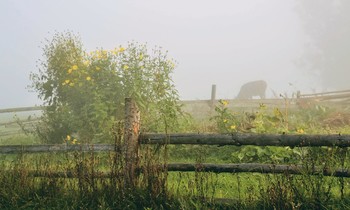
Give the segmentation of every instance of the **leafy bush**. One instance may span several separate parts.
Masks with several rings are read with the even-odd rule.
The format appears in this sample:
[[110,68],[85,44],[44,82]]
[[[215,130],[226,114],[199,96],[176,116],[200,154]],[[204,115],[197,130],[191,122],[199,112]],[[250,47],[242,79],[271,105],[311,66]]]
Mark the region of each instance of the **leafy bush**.
[[252,113],[244,112],[246,113],[240,113],[234,112],[228,108],[228,101],[224,100],[220,100],[219,105],[215,107],[216,115],[210,119],[216,121],[218,132],[224,133],[241,132],[266,133],[283,133],[288,132],[288,123],[287,116],[281,112],[278,108],[274,108],[272,113],[268,112],[266,105],[261,104],[259,108],[256,112]]
[[52,40],[47,42],[43,49],[44,59],[39,62],[40,66],[39,73],[31,73],[32,88],[36,91],[47,107],[44,112],[42,122],[37,128],[37,133],[44,141],[52,143],[60,143],[67,135],[76,134],[83,142],[104,141],[112,136],[111,128],[116,121],[123,119],[125,97],[132,97],[138,104],[142,114],[143,126],[145,130],[157,131],[167,129],[175,129],[180,110],[178,103],[178,93],[171,79],[171,75],[175,67],[175,61],[168,59],[167,54],[159,48],[154,48],[151,53],[145,45],[132,42],[126,47],[119,46],[113,50],[108,50],[99,49],[89,53],[85,51],[79,37],[71,33],[71,32],[55,34]]
[[[305,133],[304,129],[299,124],[300,120],[294,115],[291,116],[277,108],[270,110],[263,103],[259,106],[258,110],[252,113],[238,113],[233,111],[228,108],[228,101],[224,100],[220,100],[218,106],[215,107],[216,115],[211,119],[217,124],[217,131],[221,133],[235,133],[239,132],[260,133]],[[275,163],[288,162],[296,163],[300,158],[300,151],[296,148],[292,149],[288,147],[275,147],[247,146],[243,146],[231,151],[231,162],[271,162]],[[288,119],[293,119],[292,124]]]

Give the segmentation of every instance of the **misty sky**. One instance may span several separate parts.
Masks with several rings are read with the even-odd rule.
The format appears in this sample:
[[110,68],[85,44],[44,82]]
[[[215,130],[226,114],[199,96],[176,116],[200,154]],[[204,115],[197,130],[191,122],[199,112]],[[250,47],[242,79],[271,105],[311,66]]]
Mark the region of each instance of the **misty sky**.
[[0,0],[0,23],[2,30],[0,42],[0,108],[30,106],[40,103],[35,93],[30,93],[26,87],[30,84],[29,73],[37,71],[36,61],[41,58],[42,51],[41,47],[44,39],[51,39],[54,33],[68,30],[81,36],[84,47],[89,51],[97,48],[112,49],[117,46],[122,45],[126,46],[128,41],[135,41],[146,44],[150,48],[156,45],[169,51],[169,56],[173,58],[178,62],[178,66],[175,70],[173,78],[180,95],[180,99],[186,100],[193,99],[210,99],[211,84],[217,84],[217,98],[234,98],[237,94],[241,85],[251,80],[264,79],[268,84],[267,96],[272,97],[271,88],[278,94],[287,92],[289,94],[298,90],[309,93],[318,88],[318,81],[294,65],[301,56],[308,39],[302,29],[301,21],[295,9],[295,0],[289,0],[229,0],[225,1],[181,0],[176,1],[156,0],[141,1],[131,0],[127,1],[103,0]]

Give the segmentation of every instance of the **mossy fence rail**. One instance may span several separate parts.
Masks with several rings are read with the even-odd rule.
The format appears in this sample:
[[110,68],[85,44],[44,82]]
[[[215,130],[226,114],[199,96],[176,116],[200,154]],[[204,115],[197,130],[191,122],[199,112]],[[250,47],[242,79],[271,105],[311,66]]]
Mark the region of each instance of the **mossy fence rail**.
[[[138,151],[140,144],[180,144],[203,145],[215,145],[220,146],[229,145],[234,146],[253,145],[257,146],[304,147],[350,147],[350,135],[310,135],[298,134],[294,135],[284,134],[277,135],[271,134],[249,134],[245,133],[225,134],[195,134],[191,133],[177,134],[162,134],[140,133],[140,114],[135,103],[130,99],[125,99],[125,106],[124,146],[123,147],[126,163],[126,174],[132,184],[136,171],[141,170],[136,167],[138,164]],[[349,168],[335,169],[314,168],[306,170],[302,165],[288,165],[266,164],[252,163],[232,164],[188,163],[171,163],[159,166],[168,171],[200,171],[204,172],[229,173],[247,172],[268,173],[306,174],[342,177],[350,177],[350,172]],[[0,154],[30,153],[51,152],[63,152],[80,151],[85,152],[116,151],[116,146],[113,144],[96,144],[90,145],[86,144],[78,145],[73,145],[57,144],[55,145],[22,145],[0,146]],[[74,177],[74,172],[60,172],[54,173],[50,172],[50,177]],[[47,176],[46,172],[33,171],[28,175],[37,176]],[[109,178],[111,174],[107,172],[100,172],[97,176]]]

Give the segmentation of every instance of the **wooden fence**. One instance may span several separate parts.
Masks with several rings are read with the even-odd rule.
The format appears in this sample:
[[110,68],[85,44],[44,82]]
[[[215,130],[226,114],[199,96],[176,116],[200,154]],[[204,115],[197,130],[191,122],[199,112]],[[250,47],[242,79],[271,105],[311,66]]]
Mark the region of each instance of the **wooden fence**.
[[[237,146],[247,145],[264,146],[279,146],[302,147],[316,147],[325,146],[350,147],[350,135],[272,135],[250,134],[172,134],[168,135],[162,134],[141,134],[136,141],[142,144],[181,144],[204,145],[213,145],[222,146],[226,145]],[[220,173],[225,172],[235,173],[242,172],[273,173],[279,173],[302,174],[306,172],[301,165],[287,165],[265,164],[250,163],[236,164],[212,164],[208,163],[198,164],[183,164],[179,163],[175,164],[167,164],[167,171],[208,171]],[[62,152],[83,151],[87,152],[116,151],[115,145],[111,144],[77,145],[61,145],[22,145],[0,146],[0,154],[38,153],[43,152]],[[326,170],[315,168],[306,173],[314,174],[322,174],[326,176],[346,177],[350,177],[350,170],[346,169]],[[127,160],[136,160],[134,154],[136,153],[127,153]],[[101,173],[100,177],[108,177],[110,173]],[[56,176],[63,176],[64,173],[60,172]],[[130,147],[130,151],[136,151]],[[32,173],[39,175],[39,172]],[[137,169],[129,169],[133,171]],[[129,130],[134,132],[134,129]],[[133,161],[129,161],[131,164]],[[41,174],[45,174],[43,171]]]
[[[126,172],[127,182],[132,185],[136,170],[140,170],[138,167],[138,150],[140,144],[187,144],[210,145],[225,146],[223,145],[240,146],[244,145],[267,146],[312,147],[319,147],[323,146],[332,147],[350,147],[350,135],[290,135],[284,134],[278,135],[256,134],[241,134],[243,133],[230,134],[139,134],[140,124],[140,114],[134,102],[130,99],[126,99],[125,116],[124,141],[124,145],[126,165]],[[350,169],[334,169],[314,168],[306,170],[302,165],[288,165],[266,164],[251,163],[233,164],[217,164],[203,163],[191,164],[171,163],[164,166],[158,166],[166,168],[169,171],[209,171],[218,173],[225,172],[233,173],[244,172],[271,173],[308,174],[316,175],[321,173],[325,176],[346,177],[350,177]],[[111,144],[79,145],[62,145],[22,145],[0,146],[0,154],[28,153],[49,152],[56,152],[85,151],[93,152],[104,151],[116,151],[115,145]],[[70,172],[58,172],[53,175],[51,171],[50,176],[69,177],[73,174]],[[29,172],[34,176],[44,176],[46,172]],[[99,177],[110,177],[109,173],[100,172]]]
[[350,97],[350,90],[340,90],[342,91],[337,91],[325,92],[309,94],[301,94],[301,93],[299,90],[297,93],[297,98],[312,98],[322,100],[340,99],[349,99]]
[[44,109],[44,107],[40,106],[35,106],[33,107],[22,107],[14,108],[0,109],[0,113],[18,112],[36,111],[40,111]]
[[[22,107],[14,108],[0,109],[0,137],[3,137],[15,135],[22,133],[23,133],[23,131],[20,126],[19,123],[23,126],[24,126],[30,130],[29,126],[39,121],[40,120],[40,116],[33,116],[29,114],[35,113],[39,112],[38,113],[44,109],[44,107],[40,106],[35,106],[33,107]],[[17,116],[16,118],[15,120],[15,116]]]
[[299,91],[297,94],[296,106],[303,108],[307,107],[311,107],[317,104],[325,106],[328,106],[336,108],[343,110],[345,109],[349,111],[348,106],[350,102],[350,90],[344,90],[340,91],[337,91],[327,92],[308,94],[301,94]]
[[[265,104],[268,108],[275,108],[284,109],[288,106],[288,109],[293,109],[311,107],[316,104],[334,107],[345,108],[348,110],[348,105],[350,102],[350,90],[343,90],[339,91],[325,92],[320,93],[306,94],[302,94],[299,90],[297,93],[295,98],[284,99],[280,98],[266,99],[226,99],[229,103],[227,107],[240,111],[247,111],[249,112],[257,109],[261,104]],[[216,85],[212,85],[211,94],[211,98],[208,100],[193,100],[181,101],[179,102],[182,106],[183,111],[191,114],[194,119],[201,120],[208,118],[214,114],[214,108],[218,103],[219,100],[216,97],[216,92],[217,90]],[[0,109],[0,137],[19,133],[21,131],[18,126],[17,129],[1,129],[1,127],[15,127],[18,122],[14,120],[8,121],[3,121],[1,114],[10,113],[30,112],[35,111],[40,111],[44,109],[44,106],[37,106],[33,107],[24,107]],[[36,122],[38,118],[33,118],[29,119],[22,119],[19,121],[25,125]]]

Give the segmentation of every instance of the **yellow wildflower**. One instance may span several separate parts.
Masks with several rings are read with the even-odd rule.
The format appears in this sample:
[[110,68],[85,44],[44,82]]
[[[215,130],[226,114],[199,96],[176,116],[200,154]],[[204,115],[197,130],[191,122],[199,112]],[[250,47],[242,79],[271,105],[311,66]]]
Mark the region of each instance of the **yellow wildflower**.
[[297,133],[302,134],[304,133],[304,130],[302,129],[297,129]]
[[97,58],[104,59],[108,58],[107,57],[108,53],[106,50],[101,50],[97,52]]
[[226,119],[224,119],[223,122],[226,123],[229,121]]
[[222,105],[227,106],[228,105],[228,101],[226,100],[221,100]]
[[71,69],[68,69],[67,73],[70,74],[72,73],[73,69],[69,68]]
[[66,81],[65,79],[65,84],[67,84],[71,81],[68,79]]
[[236,125],[232,125],[231,124],[230,129],[235,130],[236,129]]
[[91,79],[90,75],[89,77],[88,75],[86,78],[87,81],[90,81]]
[[121,52],[125,51],[125,48],[121,47],[120,47],[118,51]]
[[126,70],[130,67],[128,65],[124,65],[123,68],[125,70]]
[[70,141],[71,140],[71,136],[69,135],[67,135],[66,138],[67,141]]
[[77,143],[77,139],[73,139],[72,142],[72,144],[76,144]]
[[72,70],[77,70],[78,68],[78,66],[77,65],[73,65],[72,68]]

